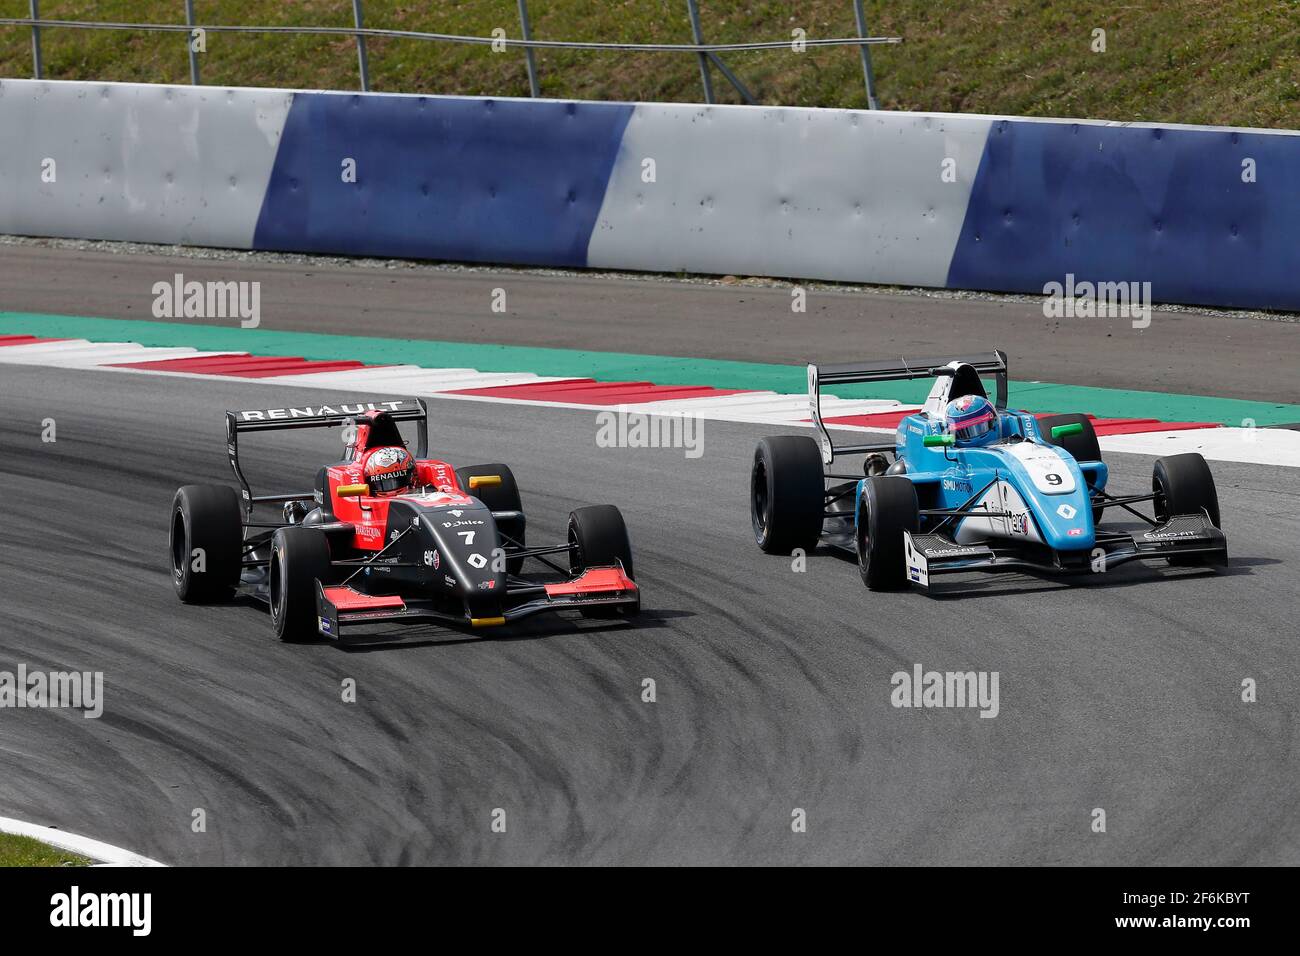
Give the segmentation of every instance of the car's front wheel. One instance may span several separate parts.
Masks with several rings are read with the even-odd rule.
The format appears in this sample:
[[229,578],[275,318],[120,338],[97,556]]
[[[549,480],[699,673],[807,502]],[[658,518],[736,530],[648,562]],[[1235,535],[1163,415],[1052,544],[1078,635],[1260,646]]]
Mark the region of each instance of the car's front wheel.
[[[1207,463],[1199,453],[1185,453],[1157,459],[1153,467],[1154,510],[1157,521],[1164,522],[1175,515],[1206,514],[1213,525],[1219,528],[1221,518],[1215,483]],[[1203,563],[1203,555],[1179,555],[1167,558],[1171,565],[1185,566]]]
[[[624,520],[618,508],[612,505],[582,507],[571,512],[568,529],[570,573],[577,575],[590,568],[620,564],[628,578],[634,578],[634,568],[630,540]],[[622,605],[607,607],[581,608],[582,616],[592,618],[604,618],[635,615],[640,609],[639,602],[634,605]]]
[[289,527],[276,530],[272,538],[269,572],[270,607],[273,627],[278,638],[284,642],[309,640],[319,633],[315,594],[316,581],[329,581],[331,572],[329,543],[325,533],[311,528]]
[[905,554],[904,532],[916,533],[919,526],[919,507],[915,488],[911,481],[901,476],[868,477],[863,481],[856,527],[856,548],[860,574],[865,585],[872,590],[897,590],[907,587],[908,581]]

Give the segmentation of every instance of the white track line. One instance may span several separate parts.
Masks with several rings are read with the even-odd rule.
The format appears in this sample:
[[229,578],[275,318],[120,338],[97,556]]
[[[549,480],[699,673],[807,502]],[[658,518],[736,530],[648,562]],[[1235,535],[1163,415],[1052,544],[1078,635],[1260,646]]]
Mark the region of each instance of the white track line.
[[161,867],[165,864],[124,849],[90,838],[6,817],[0,817],[0,832],[21,836],[31,837],[56,848],[83,856],[102,864],[118,866]]
[[1215,429],[1181,430],[1101,437],[1100,443],[1103,450],[1157,456],[1197,451],[1209,460],[1300,467],[1300,431],[1270,428],[1254,429],[1224,427]]
[[[109,367],[126,363],[242,354],[237,352],[204,352],[182,347],[147,347],[132,343],[95,343],[83,339],[24,345],[0,345],[0,363],[77,368],[104,368],[109,371],[207,379],[223,379],[278,386],[425,396],[442,399],[606,412],[622,410],[643,413],[691,414],[707,420],[810,427],[807,396],[761,391],[616,405],[454,394],[454,390],[565,381],[575,376],[542,376],[527,372],[483,372],[470,368],[431,369],[410,364],[259,378]],[[1109,436],[1099,439],[1103,450],[1148,455],[1163,455],[1193,451],[1215,460],[1300,468],[1300,432],[1283,429],[1216,428]],[[884,412],[916,407],[889,400],[864,400],[822,396],[822,417],[826,418]],[[891,428],[833,424],[833,430],[892,434]]]
[[90,368],[109,365],[183,358],[198,358],[237,354],[226,352],[201,352],[189,347],[151,348],[132,343],[94,343],[83,340],[67,340],[58,342],[23,345],[0,345],[0,360],[6,363],[75,368]]

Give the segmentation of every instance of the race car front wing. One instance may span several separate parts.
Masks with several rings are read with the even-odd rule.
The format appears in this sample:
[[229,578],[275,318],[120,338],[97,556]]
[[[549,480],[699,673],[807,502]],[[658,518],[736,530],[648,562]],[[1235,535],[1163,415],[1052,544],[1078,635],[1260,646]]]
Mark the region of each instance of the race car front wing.
[[571,580],[553,583],[523,583],[506,589],[502,608],[491,614],[452,613],[428,599],[395,595],[372,595],[344,585],[328,586],[316,583],[316,602],[319,633],[326,637],[339,640],[348,627],[384,623],[423,623],[436,622],[481,628],[503,625],[541,612],[598,608],[635,608],[641,602],[638,587],[620,566],[588,568]]
[[1227,565],[1227,547],[1225,535],[1203,514],[1176,515],[1140,534],[1115,531],[1098,531],[1093,549],[1065,552],[1026,542],[1022,544],[1006,539],[994,543],[962,544],[944,534],[905,534],[904,558],[909,582],[929,589],[932,576],[973,571],[1010,571],[1025,570],[1053,573],[1101,572],[1130,561],[1178,557],[1197,557],[1209,564]]

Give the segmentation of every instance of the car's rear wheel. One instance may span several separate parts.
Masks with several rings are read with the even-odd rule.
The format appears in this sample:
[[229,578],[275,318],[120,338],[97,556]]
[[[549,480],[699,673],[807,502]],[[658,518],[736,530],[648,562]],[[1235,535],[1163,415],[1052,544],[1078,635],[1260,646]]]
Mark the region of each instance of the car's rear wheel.
[[[1220,512],[1215,482],[1205,459],[1199,453],[1186,453],[1157,459],[1153,468],[1153,508],[1157,521],[1163,522],[1176,515],[1197,514],[1204,512],[1215,527],[1220,527]],[[1201,555],[1181,555],[1168,558],[1171,565],[1186,566],[1204,563]]]
[[[568,527],[570,573],[577,575],[590,568],[620,564],[628,577],[634,579],[634,568],[630,540],[624,520],[618,508],[612,505],[582,507],[571,512]],[[580,613],[587,618],[609,618],[635,615],[640,610],[639,599],[637,604],[605,607],[581,608]]]
[[[498,530],[503,536],[503,546],[507,536],[521,548],[525,546],[526,526],[519,489],[511,469],[506,465],[497,463],[468,466],[456,470],[457,481],[464,492],[477,498],[493,512],[518,512],[518,518],[502,519],[497,520]],[[470,489],[470,478],[477,477],[499,477],[501,482]],[[520,574],[525,558],[508,558],[507,563],[507,573],[514,575]]]
[[272,538],[269,572],[269,592],[272,624],[278,638],[285,642],[309,640],[319,634],[315,590],[317,580],[329,583],[331,571],[329,542],[324,533],[313,528],[289,527],[276,530]]
[[243,529],[243,511],[238,493],[230,486],[210,485],[188,485],[179,488],[173,499],[171,512],[169,552],[174,587],[182,602],[196,604],[228,600],[239,583],[242,563]]
[[756,449],[751,470],[751,521],[758,546],[766,553],[790,555],[797,547],[807,552],[813,550],[820,539],[824,521],[825,495],[824,470],[820,451],[814,439],[802,436],[775,436],[761,439]]
[[915,488],[909,479],[899,476],[866,477],[861,491],[856,529],[856,548],[860,574],[865,585],[872,590],[898,590],[906,587],[908,583],[905,555],[904,532],[916,533],[919,527],[919,507]]

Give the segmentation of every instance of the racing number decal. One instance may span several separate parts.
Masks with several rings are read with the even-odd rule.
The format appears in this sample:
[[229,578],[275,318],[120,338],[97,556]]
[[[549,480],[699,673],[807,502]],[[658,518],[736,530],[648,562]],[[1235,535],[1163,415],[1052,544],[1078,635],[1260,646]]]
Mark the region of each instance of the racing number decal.
[[1055,448],[1025,442],[1020,444],[1007,446],[1007,452],[1021,463],[1033,484],[1039,491],[1050,494],[1068,494],[1074,492],[1076,482],[1066,463]]
[[476,532],[471,530],[471,531],[456,532],[459,536],[463,537],[466,545],[472,545],[475,537]]

